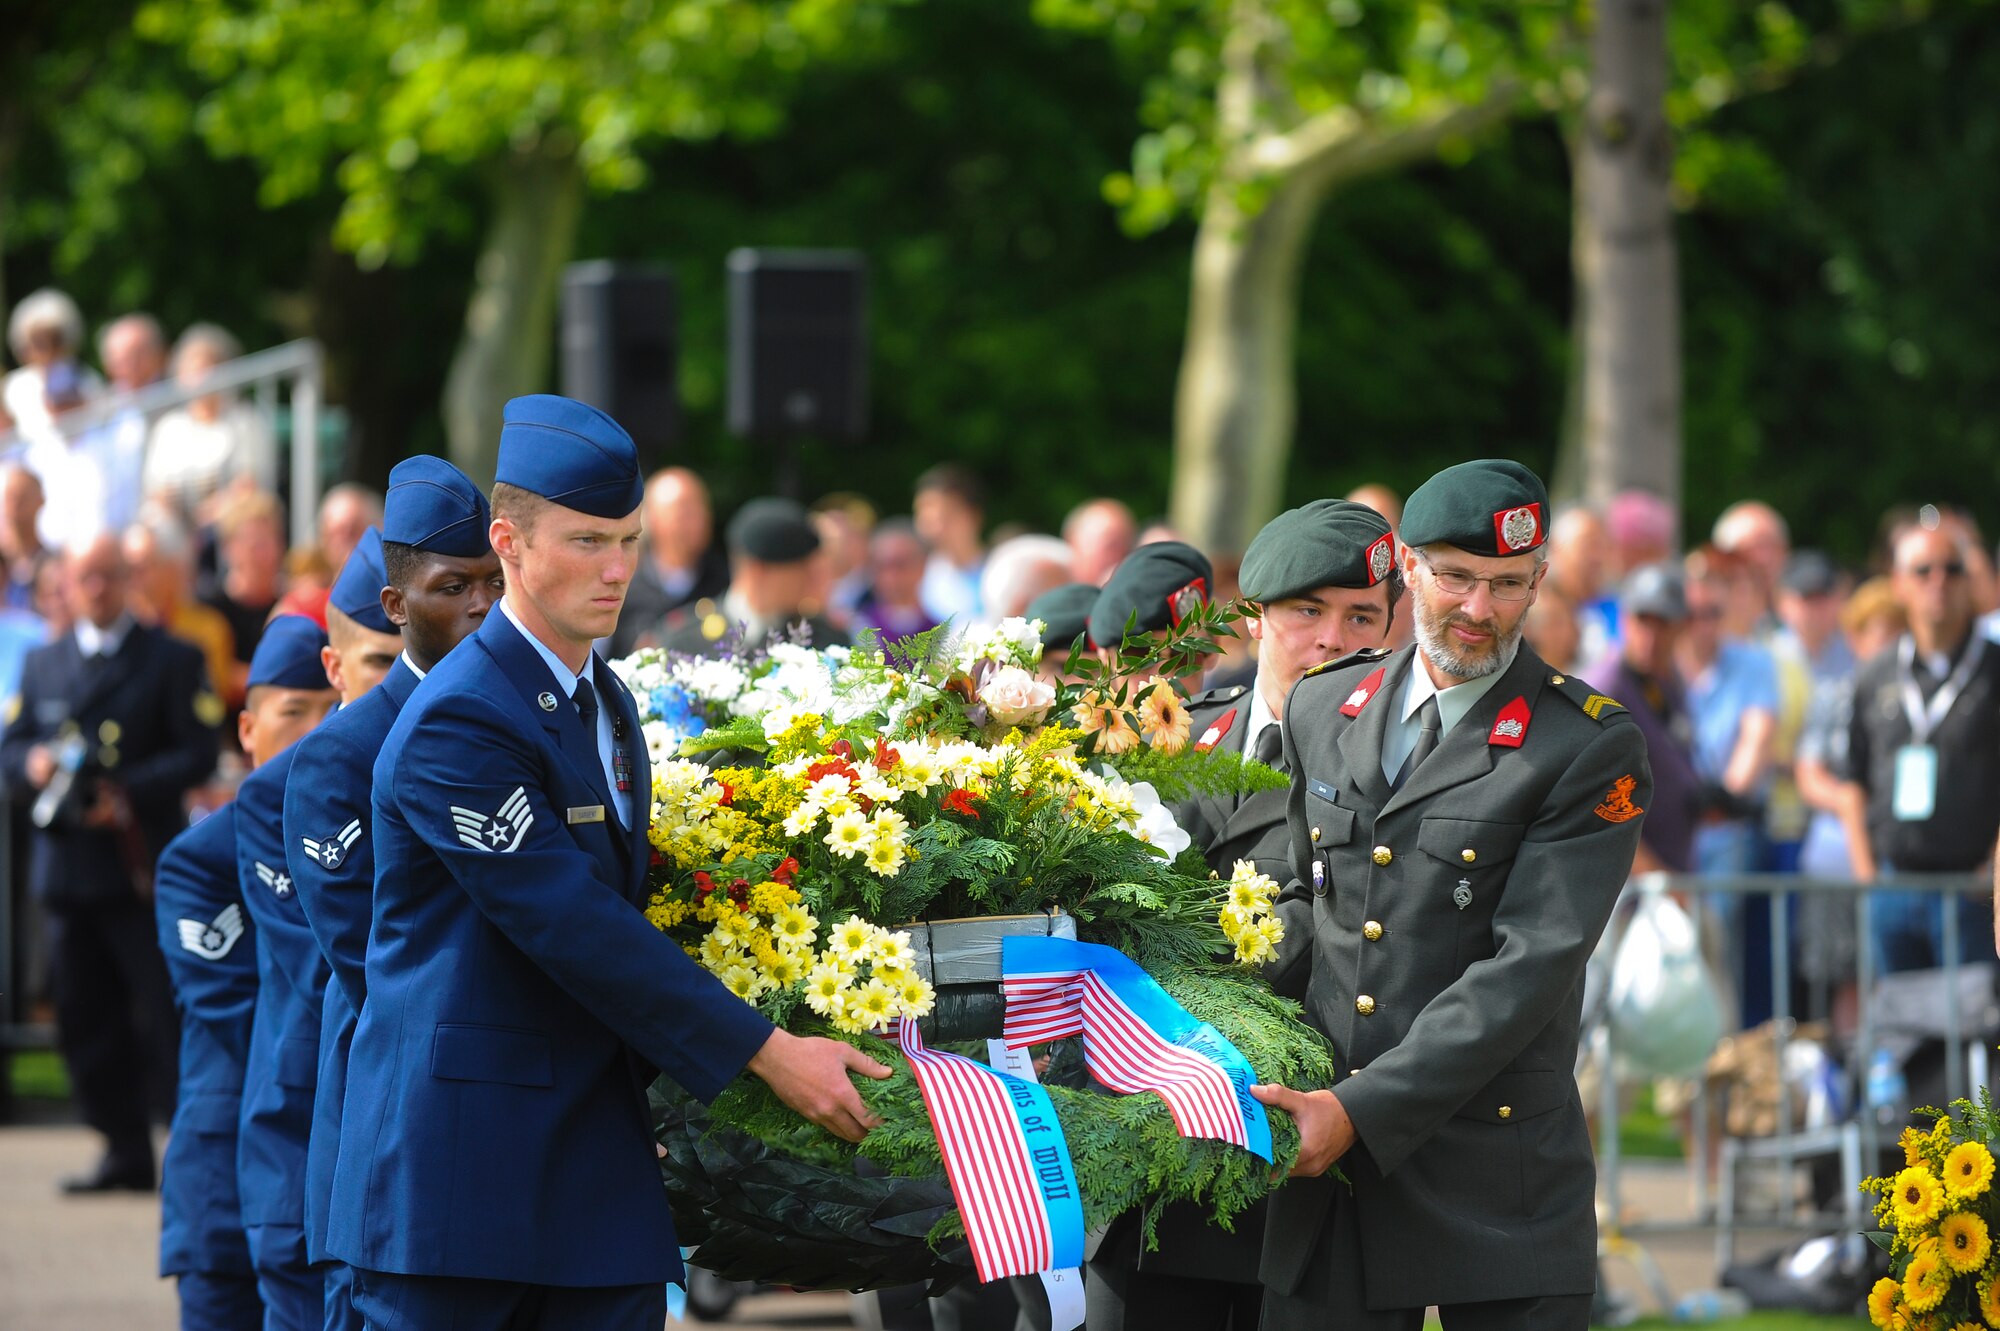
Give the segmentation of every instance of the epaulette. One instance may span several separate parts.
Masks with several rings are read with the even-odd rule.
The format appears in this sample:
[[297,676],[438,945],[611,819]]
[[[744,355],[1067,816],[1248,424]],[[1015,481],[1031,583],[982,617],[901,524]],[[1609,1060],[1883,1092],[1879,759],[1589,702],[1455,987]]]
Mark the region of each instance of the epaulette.
[[1390,648],[1367,648],[1311,667],[1304,672],[1302,678],[1312,678],[1350,665],[1375,663],[1386,659],[1393,654]]
[[1236,684],[1209,689],[1188,699],[1186,706],[1191,709],[1198,707],[1228,703],[1242,697],[1248,690],[1248,685]]
[[1625,707],[1614,699],[1593,690],[1589,684],[1579,678],[1558,673],[1551,673],[1548,682],[1555,692],[1568,698],[1593,720],[1603,723],[1616,714],[1628,712]]

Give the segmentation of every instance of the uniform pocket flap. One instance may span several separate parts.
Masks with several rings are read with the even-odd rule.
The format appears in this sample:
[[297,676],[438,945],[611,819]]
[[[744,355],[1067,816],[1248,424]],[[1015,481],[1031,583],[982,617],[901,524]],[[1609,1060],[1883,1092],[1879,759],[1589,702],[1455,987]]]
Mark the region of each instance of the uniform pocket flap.
[[1484,867],[1508,862],[1513,858],[1524,835],[1526,828],[1515,824],[1434,816],[1422,819],[1418,835],[1418,848],[1433,857],[1455,866]]
[[1495,1124],[1518,1122],[1541,1115],[1562,1105],[1576,1093],[1573,1075],[1564,1071],[1503,1071],[1463,1106],[1456,1116]]
[[297,1089],[312,1089],[317,1086],[319,1042],[315,1037],[288,1037],[281,1041],[276,1052],[276,1079],[279,1085]]
[[204,1133],[232,1133],[237,1132],[241,1105],[240,1096],[223,1093],[206,1094],[198,1093],[189,1096],[181,1102],[175,1115],[174,1128]]
[[1311,820],[1310,832],[1316,845],[1323,847],[1351,844],[1356,818],[1355,811],[1311,801],[1306,813]]
[[552,1084],[551,1052],[548,1036],[534,1031],[476,1025],[440,1024],[435,1030],[431,1075],[444,1079],[491,1082],[527,1086],[548,1086]]

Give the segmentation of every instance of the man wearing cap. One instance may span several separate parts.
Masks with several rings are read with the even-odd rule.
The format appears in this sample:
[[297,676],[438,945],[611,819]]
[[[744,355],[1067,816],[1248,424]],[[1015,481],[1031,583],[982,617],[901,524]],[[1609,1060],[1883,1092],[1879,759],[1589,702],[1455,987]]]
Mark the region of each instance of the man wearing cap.
[[820,550],[820,538],[803,507],[783,498],[759,498],[744,504],[725,530],[731,565],[731,582],[719,601],[703,598],[666,615],[657,634],[663,648],[692,655],[716,655],[735,641],[752,648],[804,621],[814,648],[848,644],[848,636],[818,613],[820,607],[813,603],[813,560]]
[[[305,1200],[309,1255],[316,1263],[330,1260],[324,1245],[339,1142],[349,1047],[365,994],[364,958],[371,919],[375,858],[369,827],[373,767],[392,724],[421,679],[461,640],[476,630],[504,590],[502,571],[488,541],[489,510],[485,497],[460,470],[443,459],[418,455],[391,470],[379,543],[382,574],[372,602],[362,603],[365,581],[353,587],[353,616],[400,633],[401,651],[385,671],[348,671],[338,659],[329,664],[343,704],[338,712],[297,746],[284,800],[284,841],[289,870],[315,942],[330,971],[321,1017],[319,1073],[308,1153]],[[352,1301],[351,1268],[333,1261],[327,1273],[327,1331],[362,1325]]]
[[1091,645],[1088,635],[1088,618],[1100,591],[1098,587],[1087,583],[1078,582],[1064,584],[1046,591],[1029,602],[1023,613],[1028,620],[1041,620],[1043,649],[1039,673],[1052,681],[1062,679],[1071,652],[1081,638],[1086,652]]
[[174,1112],[177,1033],[171,993],[147,903],[158,853],[186,826],[182,797],[214,770],[222,705],[209,688],[198,650],[134,619],[128,608],[129,570],[117,537],[105,534],[64,555],[62,591],[76,622],[65,636],[28,654],[0,748],[0,771],[13,798],[32,807],[28,860],[29,888],[47,911],[58,1043],[83,1119],[106,1139],[106,1153],[92,1173],[63,1182],[63,1191],[150,1190],[156,1181],[148,1111]]
[[[1090,642],[1105,654],[1117,654],[1128,630],[1163,637],[1209,604],[1214,580],[1212,565],[1205,555],[1190,545],[1175,541],[1158,541],[1141,546],[1120,563],[1093,602],[1086,624]],[[1205,663],[1200,658],[1164,664],[1161,674],[1194,675]]]
[[[1190,700],[1191,733],[1203,747],[1222,747],[1278,767],[1284,700],[1310,666],[1384,644],[1401,586],[1389,524],[1374,509],[1348,501],[1320,500],[1280,515],[1261,530],[1245,553],[1240,574],[1241,592],[1252,612],[1245,629],[1260,645],[1254,689],[1238,685],[1206,691]],[[1091,1327],[1255,1326],[1261,1295],[1256,1273],[1264,1231],[1261,1208],[1238,1218],[1234,1233],[1209,1225],[1198,1205],[1177,1203],[1161,1215],[1157,1250],[1145,1251],[1136,1214],[1116,1220],[1092,1251],[1085,1275]],[[1215,871],[1227,877],[1241,858],[1283,883],[1289,877],[1285,790],[1197,797],[1175,805],[1174,814]]]
[[[317,1071],[320,1015],[326,971],[305,921],[283,849],[282,806],[296,744],[268,751],[238,789],[235,807],[237,875],[243,902],[257,934],[258,985],[239,1127],[237,1169],[244,1224],[270,1331],[319,1327],[324,1317],[325,1277],[312,1270],[305,1228],[303,1185]],[[320,722],[339,697],[328,673],[329,635],[304,615],[281,615],[270,621],[253,654],[249,678],[250,706],[264,689],[286,691],[290,718]],[[379,560],[379,536],[371,528],[336,581],[326,609],[333,624],[356,561]],[[372,646],[349,618],[341,627],[350,654],[363,655]]]
[[[1595,1283],[1594,1158],[1574,1080],[1584,968],[1632,864],[1652,786],[1642,734],[1619,704],[1540,661],[1520,636],[1542,574],[1546,494],[1535,474],[1511,461],[1478,461],[1443,470],[1408,499],[1401,532],[1416,642],[1383,659],[1366,656],[1309,670],[1283,709],[1283,755],[1293,775],[1288,815],[1294,874],[1281,899],[1280,982],[1305,993],[1308,1020],[1331,1039],[1338,1061],[1334,1087],[1307,1093],[1261,1085],[1252,1093],[1293,1115],[1302,1133],[1295,1181],[1272,1196],[1262,1266],[1265,1328],[1373,1326],[1415,1331],[1435,1304],[1446,1327],[1584,1328]],[[1352,1187],[1324,1176],[1337,1162]]]
[[[243,1223],[237,1176],[239,1124],[259,984],[257,932],[248,915],[238,870],[237,805],[227,803],[171,842],[159,860],[154,900],[159,945],[173,983],[182,1021],[180,1096],[162,1169],[161,1274],[176,1276],[182,1327],[190,1331],[260,1331],[266,1317]],[[249,698],[238,720],[239,741],[253,768],[284,752],[322,719],[329,704],[316,629],[267,635],[253,657]]]
[[657,1070],[707,1100],[747,1067],[808,1118],[853,1141],[874,1124],[847,1074],[889,1075],[847,1044],[789,1036],[731,994],[643,917],[651,775],[633,700],[590,646],[614,627],[639,549],[641,484],[635,445],[603,412],[564,398],[532,395],[506,405],[493,494],[492,543],[507,572],[501,608],[434,668],[401,710],[375,765],[372,803],[376,877],[363,1006],[352,1044],[327,1246],[354,1269],[355,1302],[371,1328],[641,1328],[656,1331],[664,1317],[664,1285],[683,1273],[651,1134],[645,1090]]

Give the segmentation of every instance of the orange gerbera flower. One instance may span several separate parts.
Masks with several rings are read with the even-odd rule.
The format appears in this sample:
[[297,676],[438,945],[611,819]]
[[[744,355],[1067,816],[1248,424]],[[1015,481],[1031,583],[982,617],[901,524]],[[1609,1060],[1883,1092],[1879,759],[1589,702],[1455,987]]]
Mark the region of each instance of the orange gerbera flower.
[[1176,690],[1164,680],[1155,676],[1141,700],[1138,711],[1140,727],[1147,743],[1167,755],[1178,754],[1186,748],[1191,734],[1192,717]]

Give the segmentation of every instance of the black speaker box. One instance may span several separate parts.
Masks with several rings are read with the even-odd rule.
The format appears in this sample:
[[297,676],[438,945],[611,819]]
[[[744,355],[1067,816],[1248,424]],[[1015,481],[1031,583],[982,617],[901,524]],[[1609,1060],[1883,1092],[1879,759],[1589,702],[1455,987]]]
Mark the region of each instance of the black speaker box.
[[866,264],[858,251],[739,249],[728,255],[730,373],[728,424],[733,434],[754,440],[807,436],[824,440],[859,440],[867,428]]
[[562,293],[561,379],[564,394],[605,410],[631,434],[649,468],[661,460],[680,438],[681,418],[678,390],[678,292],[671,272],[663,267],[598,260],[567,265]]

